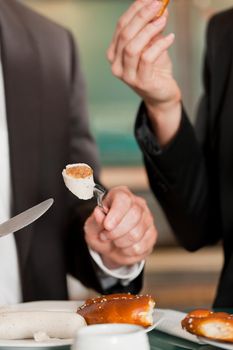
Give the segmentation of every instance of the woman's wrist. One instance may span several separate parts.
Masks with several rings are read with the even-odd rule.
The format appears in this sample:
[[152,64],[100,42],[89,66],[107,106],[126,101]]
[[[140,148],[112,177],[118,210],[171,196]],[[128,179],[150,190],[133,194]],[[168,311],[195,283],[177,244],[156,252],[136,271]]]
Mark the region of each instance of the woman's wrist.
[[182,107],[180,98],[178,98],[173,101],[170,101],[165,103],[161,103],[156,105],[146,104],[147,109],[149,118],[154,132],[156,136],[157,140],[161,147],[164,147],[169,144],[176,135],[179,129],[182,113]]

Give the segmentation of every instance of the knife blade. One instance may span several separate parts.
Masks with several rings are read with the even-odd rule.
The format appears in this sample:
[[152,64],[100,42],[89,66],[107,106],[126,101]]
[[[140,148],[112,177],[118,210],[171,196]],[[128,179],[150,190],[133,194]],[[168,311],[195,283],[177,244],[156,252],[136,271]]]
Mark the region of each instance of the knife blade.
[[36,220],[46,212],[51,206],[54,202],[55,201],[51,198],[50,198],[34,206],[4,222],[0,225],[0,237],[4,236],[11,233],[15,232],[23,228]]

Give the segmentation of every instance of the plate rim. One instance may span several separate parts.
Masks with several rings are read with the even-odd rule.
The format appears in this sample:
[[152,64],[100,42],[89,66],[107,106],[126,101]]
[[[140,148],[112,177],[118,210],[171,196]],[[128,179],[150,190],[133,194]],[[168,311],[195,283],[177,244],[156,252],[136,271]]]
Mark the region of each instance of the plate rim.
[[233,350],[233,342],[228,342],[219,340],[215,340],[202,336],[198,336],[198,338],[206,344],[212,345],[220,347],[224,349],[231,349]]

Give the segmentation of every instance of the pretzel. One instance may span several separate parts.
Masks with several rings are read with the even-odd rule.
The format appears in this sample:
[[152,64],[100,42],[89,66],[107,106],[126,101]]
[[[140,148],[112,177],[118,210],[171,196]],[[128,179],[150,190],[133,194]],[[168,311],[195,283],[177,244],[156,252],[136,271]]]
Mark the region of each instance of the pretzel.
[[157,15],[157,17],[161,17],[163,14],[165,10],[168,5],[170,0],[159,0],[162,2],[162,6],[160,10]]
[[102,296],[91,299],[86,300],[85,304],[80,307],[77,311],[79,315],[83,316],[88,325],[94,324],[109,323],[125,323],[136,324],[145,327],[149,326],[153,324],[153,319],[152,314],[155,303],[154,299],[148,295],[117,294],[111,294],[113,295]]
[[182,328],[189,332],[198,336],[202,336],[214,340],[229,342],[233,343],[233,315],[225,312],[214,312],[203,309],[195,310],[189,313],[181,322]]

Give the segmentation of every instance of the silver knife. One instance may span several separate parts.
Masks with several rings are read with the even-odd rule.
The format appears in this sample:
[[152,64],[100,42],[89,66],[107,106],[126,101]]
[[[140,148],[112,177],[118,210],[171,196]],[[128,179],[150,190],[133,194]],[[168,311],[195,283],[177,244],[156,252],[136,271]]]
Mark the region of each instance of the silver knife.
[[0,224],[0,237],[4,236],[11,233],[15,232],[23,228],[36,220],[41,216],[50,208],[54,201],[52,198],[50,198],[27,210],[23,212]]

